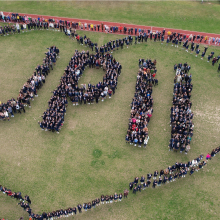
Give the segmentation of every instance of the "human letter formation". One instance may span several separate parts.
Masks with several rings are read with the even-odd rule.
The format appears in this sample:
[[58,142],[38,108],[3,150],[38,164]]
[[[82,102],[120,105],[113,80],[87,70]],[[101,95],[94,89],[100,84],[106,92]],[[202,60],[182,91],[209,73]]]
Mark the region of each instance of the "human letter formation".
[[[204,155],[199,155],[198,157],[191,161],[187,163],[177,162],[173,165],[167,168],[159,170],[161,171],[156,170],[152,173],[147,173],[147,179],[143,174],[140,178],[136,176],[133,181],[128,184],[130,190],[135,194],[152,186],[152,188],[170,183],[180,179],[186,177],[187,173],[190,176],[202,169],[207,164],[208,160],[210,160],[219,153],[220,147],[215,148],[217,149],[213,149],[211,153],[206,155],[206,160],[202,160]],[[79,204],[77,206],[64,209],[55,210],[51,212],[39,214],[35,214],[31,208],[31,201],[29,196],[27,195],[23,197],[21,192],[15,192],[1,185],[0,186],[0,192],[2,192],[8,196],[15,199],[19,201],[18,205],[19,205],[28,213],[30,218],[37,220],[49,219],[51,220],[63,217],[69,217],[78,213],[82,213],[82,211],[90,211],[96,207],[102,205],[106,204],[110,204],[114,202],[122,202],[123,198],[127,198],[129,191],[126,189],[119,193],[115,193],[111,195],[102,195],[89,202],[83,203],[83,205]]]

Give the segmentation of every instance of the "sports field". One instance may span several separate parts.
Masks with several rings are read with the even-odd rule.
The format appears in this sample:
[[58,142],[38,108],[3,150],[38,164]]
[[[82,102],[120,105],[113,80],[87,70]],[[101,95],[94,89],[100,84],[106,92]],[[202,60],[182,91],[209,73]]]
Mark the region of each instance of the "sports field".
[[[47,108],[51,93],[57,86],[65,68],[76,48],[80,51],[86,49],[60,32],[42,31],[33,31],[6,37],[1,37],[0,46],[2,52],[0,56],[0,100],[4,102],[12,97],[16,97],[19,90],[37,65],[41,63],[48,46],[55,45],[60,49],[60,55],[55,68],[47,77],[45,86],[40,90],[38,96],[32,103],[32,108],[27,110],[25,114],[17,115],[10,121],[1,122],[0,140],[1,144],[0,164],[1,168],[0,177],[0,183],[14,191],[21,191],[23,195],[28,194],[33,202],[32,208],[35,213],[46,212],[62,208],[72,207],[80,203],[88,202],[102,194],[110,194],[122,192],[134,178],[161,169],[178,162],[185,162],[193,159],[201,153],[206,153],[219,146],[220,112],[219,98],[220,92],[220,78],[217,72],[217,67],[186,52],[180,48],[176,48],[155,42],[136,44],[113,53],[114,58],[121,63],[123,68],[118,83],[118,88],[114,97],[96,105],[68,106],[64,126],[59,134],[42,131],[37,122],[42,114]],[[135,195],[129,194],[128,198],[119,203],[103,205],[87,213],[77,214],[76,219],[145,219],[149,218],[164,219],[217,219],[220,214],[218,201],[220,194],[219,186],[220,174],[218,167],[220,160],[218,155],[200,172],[177,181],[155,189],[150,188]],[[216,25],[219,21],[220,4],[202,4],[195,2],[165,2],[135,3],[117,2],[109,3],[87,2],[81,3],[59,2],[53,3],[45,2],[21,3],[9,2],[2,2],[0,10],[9,11],[83,18],[141,24],[146,24],[145,20],[151,19],[152,25],[177,28],[215,33],[220,33]],[[195,115],[194,120],[195,127],[191,150],[187,155],[178,153],[169,152],[167,148],[170,136],[169,116],[172,98],[174,72],[173,65],[181,62],[187,62],[191,64],[193,77],[192,106]],[[130,112],[130,103],[134,93],[139,58],[151,58],[157,60],[157,77],[160,84],[153,89],[154,111],[149,126],[150,141],[146,149],[126,145],[124,139],[127,129]],[[28,216],[12,199],[0,193],[0,218],[17,219],[22,216],[27,220]],[[96,83],[102,79],[103,70],[87,69],[79,83]],[[121,36],[77,31],[81,36],[85,34],[100,45]],[[208,52],[215,51],[216,55],[220,54],[220,47],[209,47]],[[176,21],[173,13],[182,7],[182,11]],[[149,13],[137,13],[140,11],[149,11]],[[121,6],[120,13],[117,4]],[[186,17],[186,21],[180,22]]]

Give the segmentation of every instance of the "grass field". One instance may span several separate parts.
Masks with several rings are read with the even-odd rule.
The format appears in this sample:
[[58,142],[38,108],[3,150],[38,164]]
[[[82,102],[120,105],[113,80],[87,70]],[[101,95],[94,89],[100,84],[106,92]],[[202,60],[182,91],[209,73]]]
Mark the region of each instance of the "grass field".
[[[39,96],[32,104],[32,108],[27,113],[13,119],[9,122],[1,122],[2,130],[0,136],[2,145],[1,158],[1,166],[2,170],[0,177],[2,184],[14,190],[30,195],[33,203],[32,207],[35,212],[48,211],[62,207],[66,207],[89,201],[103,193],[108,194],[122,191],[134,177],[163,168],[178,161],[187,161],[202,153],[206,153],[219,144],[219,103],[215,101],[219,96],[219,77],[216,71],[210,64],[182,51],[183,50],[151,42],[147,44],[135,45],[114,54],[115,58],[122,63],[123,69],[116,94],[113,98],[97,105],[89,106],[68,107],[65,123],[59,135],[53,133],[41,131],[37,123],[39,117],[47,107],[47,102],[51,95],[50,91],[55,88],[63,71],[75,49],[81,50],[86,48],[78,45],[62,34],[48,31],[38,31],[14,36],[2,38],[1,45],[3,50],[13,51],[8,59],[1,53],[1,78],[8,77],[1,81],[11,85],[14,90],[13,94],[1,85],[1,100],[17,95],[19,89],[38,63],[42,60],[46,47],[55,44],[60,48],[60,58],[57,62],[56,68],[48,77],[45,85],[39,92]],[[155,190],[150,189],[136,196],[130,195],[128,200],[120,204],[107,206],[77,216],[77,219],[115,218],[120,219],[150,217],[166,218],[169,211],[173,213],[173,218],[180,218],[187,208],[188,217],[193,216],[195,211],[189,201],[193,202],[197,208],[198,216],[214,216],[219,214],[217,199],[220,192],[212,186],[206,186],[214,180],[217,185],[219,172],[216,166],[220,159],[216,157],[204,171],[191,177]],[[173,64],[186,61],[192,65],[192,69],[194,88],[192,94],[193,109],[195,113],[195,134],[193,138],[192,150],[187,156],[168,152],[167,147],[170,135],[169,118],[169,109],[171,105],[173,81]],[[135,148],[125,144],[124,137],[126,132],[130,109],[129,104],[133,96],[139,57],[157,59],[159,86],[154,88],[153,95],[155,104],[153,116],[149,126],[150,134],[150,140],[147,150]],[[87,83],[91,79],[95,82],[101,81],[101,70],[94,70],[86,71],[80,82]],[[119,36],[113,35],[87,33],[92,40],[100,44]],[[94,153],[98,149],[102,154],[98,159]],[[200,207],[200,199],[202,199],[205,209]],[[16,215],[12,213],[8,218],[13,220]],[[8,213],[1,209],[0,214]],[[193,201],[193,197],[200,197]],[[212,208],[214,213],[209,213]],[[5,201],[12,203],[16,201]],[[4,208],[9,209],[9,205]],[[216,52],[220,50],[215,48]]]
[[[219,112],[220,78],[216,71],[218,66],[212,68],[211,64],[185,52],[185,51],[158,43],[150,42],[125,48],[113,54],[117,61],[121,62],[123,67],[115,96],[111,99],[97,105],[68,106],[64,125],[59,135],[53,133],[41,131],[37,122],[45,110],[52,91],[58,85],[59,80],[75,49],[82,50],[86,48],[69,39],[62,33],[47,31],[36,31],[29,33],[1,38],[0,45],[1,51],[6,51],[0,54],[1,77],[0,86],[0,98],[3,102],[12,97],[16,97],[25,80],[31,75],[37,64],[41,63],[47,47],[54,44],[60,48],[60,57],[54,70],[47,78],[46,84],[39,92],[39,97],[32,102],[32,108],[27,110],[26,114],[17,116],[9,122],[1,122],[0,140],[1,144],[0,165],[0,183],[15,191],[21,191],[23,195],[28,194],[31,198],[33,211],[38,213],[76,205],[79,203],[88,202],[102,194],[110,194],[122,192],[135,177],[164,168],[178,161],[187,161],[202,153],[207,153],[219,145],[220,139],[219,135],[220,123]],[[136,195],[129,194],[128,199],[120,203],[101,206],[89,212],[76,215],[75,219],[160,219],[217,219],[220,214],[218,201],[220,194],[218,185],[220,173],[218,166],[220,160],[218,155],[200,172],[194,175],[156,189],[151,188]],[[192,65],[193,82],[192,101],[193,105],[195,129],[190,153],[185,155],[170,153],[167,148],[170,136],[169,115],[171,105],[174,73],[173,64],[186,61]],[[124,138],[126,133],[130,111],[129,105],[134,93],[139,58],[148,58],[157,59],[159,85],[153,89],[154,107],[154,113],[149,125],[150,139],[147,149],[141,149],[125,144]],[[27,214],[11,199],[0,193],[0,218],[17,219],[21,216],[27,219]],[[87,70],[80,80],[81,83],[96,82],[102,79],[102,70]],[[85,32],[87,36],[100,45],[110,39],[115,39],[120,36]],[[3,10],[13,11],[5,7],[13,8],[14,3],[3,3]],[[43,4],[39,2],[29,6],[29,13],[33,13],[32,7]],[[28,7],[26,3],[19,3],[17,9]],[[62,4],[67,4],[61,8],[67,9],[68,3],[55,3],[56,8]],[[220,49],[212,47],[208,51],[214,50],[219,55]],[[96,19],[90,15],[89,19]],[[102,153],[96,155],[97,150]],[[45,8],[49,7],[47,2]]]

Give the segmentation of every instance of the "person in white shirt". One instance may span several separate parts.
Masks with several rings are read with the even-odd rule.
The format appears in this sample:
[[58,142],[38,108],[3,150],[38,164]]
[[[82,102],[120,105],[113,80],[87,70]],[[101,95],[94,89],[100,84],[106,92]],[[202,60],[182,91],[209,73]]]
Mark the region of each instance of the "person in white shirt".
[[23,26],[24,29],[27,33],[26,24],[27,23],[24,23]]
[[144,144],[145,149],[148,143],[149,137],[149,136],[147,136],[146,138],[145,136],[144,143]]
[[71,32],[70,34],[70,29],[67,29],[67,34],[70,38],[70,36]]
[[4,111],[4,115],[6,119],[7,117],[8,121],[10,120],[9,117],[9,116],[7,111]]
[[20,27],[19,23],[16,23],[16,28],[18,32],[19,34],[20,32]]

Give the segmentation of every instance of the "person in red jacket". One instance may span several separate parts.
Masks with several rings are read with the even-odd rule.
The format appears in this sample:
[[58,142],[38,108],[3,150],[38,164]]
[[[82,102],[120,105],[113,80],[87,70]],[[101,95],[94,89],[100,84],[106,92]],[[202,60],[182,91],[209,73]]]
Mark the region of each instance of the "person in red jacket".
[[111,98],[112,92],[112,90],[110,88],[108,91],[109,98]]
[[121,34],[123,27],[122,26],[119,27],[120,32]]

